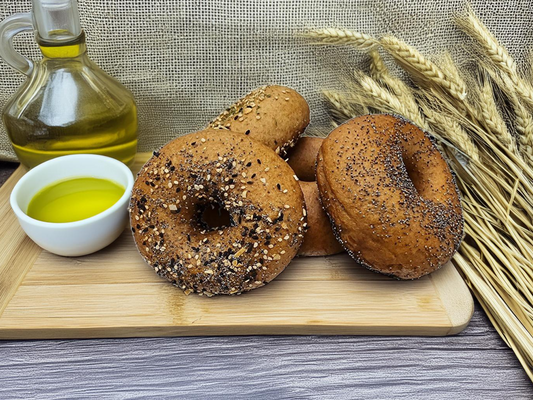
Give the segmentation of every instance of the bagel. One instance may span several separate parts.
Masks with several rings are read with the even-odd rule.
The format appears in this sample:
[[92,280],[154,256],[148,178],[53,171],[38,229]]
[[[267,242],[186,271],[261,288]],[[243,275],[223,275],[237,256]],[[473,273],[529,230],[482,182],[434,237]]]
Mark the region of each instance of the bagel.
[[293,146],[310,121],[310,113],[308,104],[303,97],[294,90],[283,86],[271,85],[258,88],[249,93],[228,108],[211,122],[208,127],[242,133],[274,150],[278,154],[284,156],[287,150]]
[[[156,152],[140,171],[134,185],[130,202],[130,219],[134,240],[142,257],[158,274],[184,290],[186,294],[193,292],[210,296],[218,294],[238,294],[263,286],[282,272],[296,254],[302,242],[306,224],[306,214],[302,192],[289,166],[274,151],[244,135],[223,131],[209,129],[175,139]],[[205,208],[215,206],[228,213],[228,224],[210,227],[203,215]],[[223,223],[224,217],[218,223]]]
[[459,193],[453,176],[447,164],[427,134],[417,127],[404,119],[389,115],[367,115],[352,119],[334,130],[324,141],[319,151],[316,174],[322,203],[333,224],[334,231],[343,246],[356,261],[369,269],[401,279],[416,279],[434,271],[449,261],[459,246],[463,233],[463,221]]
[[287,161],[300,180],[307,181],[316,181],[315,173],[316,161],[318,153],[324,139],[316,137],[301,137],[296,146],[290,150]]
[[324,139],[315,137],[301,137],[295,147],[291,149],[287,161],[299,179],[304,198],[306,204],[308,229],[304,236],[304,241],[298,253],[299,256],[323,256],[336,254],[344,250],[335,237],[328,217],[321,206],[318,188],[315,179],[315,166],[318,153]]
[[298,252],[298,256],[324,256],[336,254],[345,250],[337,240],[333,232],[329,218],[322,208],[320,201],[318,188],[316,182],[299,181],[303,193],[307,212],[307,220],[308,228],[304,235],[303,243]]

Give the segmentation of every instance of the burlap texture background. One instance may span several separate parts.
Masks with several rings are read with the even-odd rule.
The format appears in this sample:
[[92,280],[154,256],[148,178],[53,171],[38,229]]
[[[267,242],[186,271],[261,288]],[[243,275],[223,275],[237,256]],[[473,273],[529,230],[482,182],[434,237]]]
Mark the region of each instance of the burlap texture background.
[[[313,135],[326,134],[330,128],[325,102],[321,94],[321,89],[342,89],[342,82],[353,68],[364,66],[365,57],[354,49],[329,46],[313,46],[297,35],[309,28],[339,27],[374,34],[392,33],[412,44],[425,54],[436,54],[448,48],[460,64],[469,59],[464,46],[468,39],[453,25],[452,15],[464,8],[465,2],[460,0],[391,0],[202,0],[79,0],[81,23],[86,32],[89,54],[103,69],[126,85],[135,94],[139,112],[139,151],[147,151],[157,148],[176,136],[199,129],[228,105],[253,88],[268,83],[288,85],[299,91],[309,102],[313,118],[307,133]],[[533,5],[531,0],[507,1],[471,1],[475,11],[520,63],[524,63],[533,45]],[[0,108],[4,105],[25,78],[0,61]],[[30,0],[0,0],[0,19],[15,13],[31,10]],[[20,36],[16,43],[22,53],[35,60],[40,54],[30,34]],[[3,124],[0,130],[0,159],[15,160]]]

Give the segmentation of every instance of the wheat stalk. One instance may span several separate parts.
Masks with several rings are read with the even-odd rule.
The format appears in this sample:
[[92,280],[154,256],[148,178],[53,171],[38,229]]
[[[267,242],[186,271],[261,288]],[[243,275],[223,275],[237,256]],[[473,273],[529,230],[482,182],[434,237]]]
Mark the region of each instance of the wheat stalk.
[[454,257],[454,261],[462,272],[467,283],[473,291],[494,326],[506,343],[512,348],[531,380],[533,380],[533,373],[530,367],[533,363],[531,356],[533,353],[532,342],[526,339],[531,335],[523,325],[518,317],[514,314],[495,288],[485,280],[482,273],[484,265],[484,261],[479,253],[473,248],[467,244],[463,244],[465,255],[458,254]]
[[456,20],[459,26],[472,38],[473,38],[480,48],[482,53],[491,61],[496,68],[506,74],[513,84],[516,92],[529,108],[533,110],[533,87],[518,74],[516,63],[505,48],[499,42],[485,25],[478,18],[471,9],[468,9],[466,15],[457,17]]

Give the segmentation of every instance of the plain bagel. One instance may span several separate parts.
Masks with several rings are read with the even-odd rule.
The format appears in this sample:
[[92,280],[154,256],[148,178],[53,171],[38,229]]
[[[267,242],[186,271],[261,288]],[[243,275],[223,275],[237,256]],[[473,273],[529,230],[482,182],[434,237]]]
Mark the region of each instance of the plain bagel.
[[300,180],[300,185],[304,196],[308,217],[308,229],[304,236],[304,242],[300,248],[298,255],[303,256],[323,256],[336,254],[344,250],[335,237],[328,216],[324,211],[320,202],[319,193],[315,178],[315,166],[318,152],[324,140],[323,138],[311,137],[302,137],[298,142],[296,146],[290,151],[288,162]]
[[291,149],[288,155],[288,161],[287,161],[300,180],[307,181],[316,181],[316,177],[315,173],[317,156],[320,148],[324,140],[323,138],[315,137],[301,137],[295,147]]
[[343,247],[337,240],[332,230],[331,223],[327,215],[324,211],[320,202],[319,193],[316,182],[299,181],[303,193],[307,212],[307,219],[308,229],[305,233],[303,243],[298,252],[298,256],[324,256],[336,254],[344,251]]

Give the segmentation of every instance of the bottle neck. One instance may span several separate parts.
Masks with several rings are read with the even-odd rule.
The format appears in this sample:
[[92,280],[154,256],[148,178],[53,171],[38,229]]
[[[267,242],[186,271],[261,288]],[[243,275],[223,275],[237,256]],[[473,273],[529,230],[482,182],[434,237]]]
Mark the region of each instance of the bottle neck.
[[47,40],[43,39],[38,36],[37,39],[40,49],[44,57],[52,59],[63,58],[74,58],[86,53],[85,34],[82,30],[82,33],[77,37],[71,40],[65,41],[61,41]]

